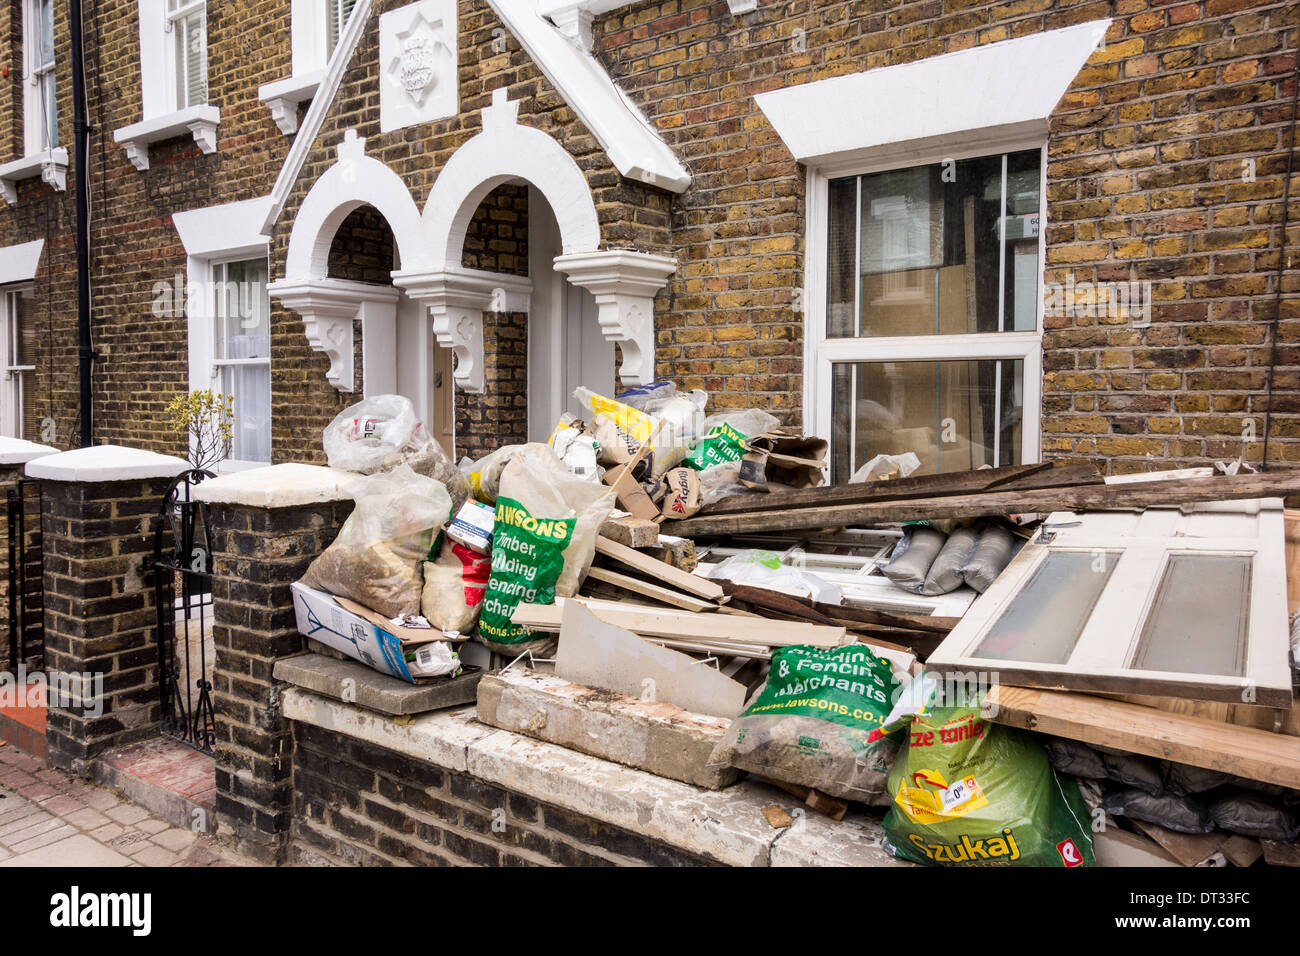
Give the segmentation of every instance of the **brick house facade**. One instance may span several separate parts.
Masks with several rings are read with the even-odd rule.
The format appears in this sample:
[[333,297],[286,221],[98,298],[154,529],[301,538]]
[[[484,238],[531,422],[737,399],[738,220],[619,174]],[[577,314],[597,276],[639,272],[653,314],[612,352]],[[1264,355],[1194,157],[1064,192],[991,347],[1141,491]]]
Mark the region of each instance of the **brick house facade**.
[[[662,377],[711,392],[711,410],[758,406],[833,439],[843,472],[878,451],[900,452],[954,428],[959,459],[1088,458],[1117,473],[1246,454],[1275,463],[1300,460],[1300,300],[1295,259],[1300,208],[1282,208],[1294,122],[1300,15],[1295,4],[1241,0],[982,3],[977,0],[760,0],[754,11],[734,15],[726,0],[542,0],[538,5],[489,0],[359,0],[330,60],[310,59],[302,0],[206,3],[206,98],[151,117],[159,66],[146,52],[171,7],[158,0],[99,0],[86,8],[95,371],[94,439],[179,453],[184,445],[161,421],[172,396],[213,383],[210,351],[196,356],[193,301],[175,289],[234,257],[266,259],[269,459],[321,462],[320,428],[364,392],[402,390],[464,455],[546,433],[573,383],[604,387]],[[0,2],[0,42],[10,53],[0,95],[13,119],[0,169],[16,200],[0,209],[0,280],[31,292],[21,308],[37,344],[22,387],[24,437],[69,448],[77,437],[75,268],[72,195],[5,163],[28,155],[24,113],[30,22],[39,0]],[[847,309],[859,334],[879,301],[904,302],[904,326],[926,309],[953,314],[968,337],[839,335],[825,331]],[[846,297],[836,298],[839,222],[872,244],[902,228],[883,268],[858,247]],[[53,6],[59,143],[72,142],[66,8]],[[962,84],[991,92],[963,117],[945,117],[963,91],[944,86],[907,116],[903,90],[940,82],[954,61]],[[1062,49],[1079,60],[1039,116],[1013,117],[1059,70]],[[4,251],[43,242],[33,274],[14,273]],[[946,206],[941,187],[951,170],[984,178]],[[996,133],[955,126],[925,137],[925,122],[987,119]],[[800,128],[829,102],[843,129]],[[242,234],[223,248],[213,237],[237,221]],[[1010,206],[1010,182],[1023,182],[1027,205]],[[844,156],[807,141],[841,139]]]

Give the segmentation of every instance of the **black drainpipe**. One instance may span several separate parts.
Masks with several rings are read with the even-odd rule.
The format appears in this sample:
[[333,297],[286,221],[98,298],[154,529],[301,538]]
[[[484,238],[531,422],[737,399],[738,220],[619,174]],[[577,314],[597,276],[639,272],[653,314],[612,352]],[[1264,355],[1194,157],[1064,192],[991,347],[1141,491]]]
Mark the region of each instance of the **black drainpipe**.
[[70,0],[70,30],[74,117],[74,148],[77,278],[80,446],[87,447],[93,443],[92,412],[92,382],[94,354],[91,331],[90,266],[88,190],[89,186],[87,163],[89,154],[84,75],[81,0]]

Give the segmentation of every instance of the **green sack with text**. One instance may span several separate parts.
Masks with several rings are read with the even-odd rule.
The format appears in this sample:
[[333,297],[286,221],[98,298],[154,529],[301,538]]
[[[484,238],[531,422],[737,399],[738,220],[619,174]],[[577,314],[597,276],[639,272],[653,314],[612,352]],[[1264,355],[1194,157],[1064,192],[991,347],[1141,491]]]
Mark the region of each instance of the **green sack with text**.
[[899,684],[886,661],[860,643],[826,650],[799,645],[774,650],[766,684],[730,726],[709,759],[710,766],[730,766],[779,782],[810,787],[832,796],[878,805],[887,803],[886,778],[898,744],[895,738],[871,739],[884,723]]
[[492,538],[491,570],[478,625],[478,640],[493,651],[517,656],[528,651],[543,657],[556,648],[556,638],[548,633],[539,637],[510,620],[517,606],[524,603],[547,605],[576,593],[593,559],[598,530],[616,503],[613,488],[573,476],[548,445],[532,442],[521,447],[501,472]]
[[[1060,776],[1051,767],[1044,747],[1028,733],[983,720],[977,702],[974,706],[928,707],[899,723],[890,723],[888,736],[907,736],[887,781],[891,802],[884,820],[885,847],[897,857],[919,863],[942,866],[1021,866],[1066,867],[1095,865],[1088,812],[1074,779]],[[919,677],[909,690],[925,682]]]

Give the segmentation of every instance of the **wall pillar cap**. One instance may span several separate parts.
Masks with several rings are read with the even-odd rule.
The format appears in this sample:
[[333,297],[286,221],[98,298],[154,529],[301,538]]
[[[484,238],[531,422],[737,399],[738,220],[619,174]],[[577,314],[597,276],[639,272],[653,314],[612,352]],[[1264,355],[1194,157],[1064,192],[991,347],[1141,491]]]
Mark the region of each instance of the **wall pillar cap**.
[[178,457],[160,454],[142,449],[113,445],[97,445],[41,457],[29,462],[25,468],[28,477],[54,481],[92,483],[160,478],[172,478],[192,469],[190,463]]
[[285,463],[227,474],[202,482],[193,489],[193,499],[211,504],[235,505],[268,509],[293,507],[351,499],[350,488],[360,476],[352,472],[301,463]]
[[22,439],[6,437],[0,437],[0,465],[9,465],[24,464],[37,458],[58,454],[58,449],[46,445],[30,442]]

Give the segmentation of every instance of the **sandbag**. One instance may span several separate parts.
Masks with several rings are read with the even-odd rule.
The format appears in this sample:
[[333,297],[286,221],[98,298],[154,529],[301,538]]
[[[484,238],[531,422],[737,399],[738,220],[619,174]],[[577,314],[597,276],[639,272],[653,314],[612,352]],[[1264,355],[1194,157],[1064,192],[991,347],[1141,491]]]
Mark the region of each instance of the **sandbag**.
[[920,593],[925,583],[930,568],[942,549],[947,537],[943,532],[924,525],[911,524],[904,527],[902,536],[893,550],[887,563],[880,567],[881,573],[899,587],[914,593]]
[[1277,799],[1263,794],[1240,791],[1232,791],[1209,801],[1208,810],[1214,825],[1220,829],[1245,836],[1279,841],[1289,843],[1300,837],[1300,819]]
[[431,625],[446,632],[468,634],[476,625],[490,576],[490,559],[459,543],[444,541],[436,560],[424,563],[424,582],[421,601],[422,613]]
[[887,663],[863,644],[824,649],[795,645],[774,650],[768,680],[716,746],[708,762],[715,767],[730,766],[785,783],[811,787],[835,797],[881,806],[886,801],[885,782],[899,742],[889,737],[872,738],[888,714],[898,682]]
[[554,636],[538,638],[509,619],[520,603],[551,604],[558,597],[568,597],[575,594],[593,559],[599,528],[615,505],[614,489],[574,477],[546,444],[530,443],[519,449],[502,472],[497,499],[490,578],[480,618],[478,640],[494,651],[515,655],[530,652],[544,656],[557,645]]
[[[906,743],[889,775],[888,789],[892,802],[884,819],[885,845],[894,855],[914,862],[942,866],[1034,866],[1069,867],[1094,864],[1088,811],[1074,779],[1055,773],[1041,744],[1028,733],[982,720],[978,706],[928,708],[907,715],[898,727],[891,721],[887,732],[906,735]],[[921,678],[915,679],[909,690],[925,686]]]
[[360,478],[351,489],[356,505],[333,543],[312,562],[302,580],[305,585],[351,599],[387,618],[420,614],[422,582],[421,565],[428,556],[435,535],[450,518],[451,498],[442,483],[417,474],[404,464],[391,471]]
[[1106,770],[1107,778],[1154,795],[1164,793],[1163,776],[1159,761],[1149,757],[1123,752],[1104,750],[1100,755]]
[[959,527],[950,533],[942,548],[928,571],[920,593],[924,595],[940,595],[949,593],[964,584],[963,569],[969,561],[979,536],[978,530],[970,527]]
[[1117,817],[1124,817],[1156,824],[1178,832],[1195,834],[1211,832],[1215,827],[1206,807],[1194,797],[1169,794],[1152,794],[1136,789],[1123,789],[1107,793],[1102,805],[1105,812]]
[[982,594],[1006,567],[1015,552],[1015,536],[1001,524],[990,524],[983,528],[968,561],[961,569],[966,584]]
[[1187,795],[1205,792],[1223,785],[1231,780],[1231,775],[1222,772],[1178,763],[1166,762],[1163,769],[1163,781],[1165,790],[1176,795]]
[[1084,743],[1064,738],[1049,738],[1044,739],[1044,746],[1053,768],[1062,773],[1077,777],[1098,780],[1107,779],[1107,772],[1101,754]]

